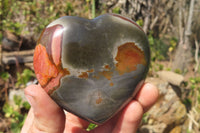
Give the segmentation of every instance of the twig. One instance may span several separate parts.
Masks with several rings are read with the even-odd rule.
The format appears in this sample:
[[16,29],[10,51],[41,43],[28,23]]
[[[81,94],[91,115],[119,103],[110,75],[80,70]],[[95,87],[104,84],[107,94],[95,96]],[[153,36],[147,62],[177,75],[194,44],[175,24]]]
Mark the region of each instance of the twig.
[[163,128],[164,130],[166,128],[166,124],[162,123],[154,125],[145,125],[141,127],[144,128],[151,130],[150,131],[158,133],[163,132]]
[[2,45],[0,45],[0,67],[2,64]]
[[151,31],[153,29],[155,25],[158,20],[158,16],[156,16],[150,26]]
[[189,131],[192,131],[192,127],[193,123],[191,119],[189,119],[188,128]]
[[197,72],[199,67],[199,59],[198,59],[199,45],[196,37],[195,40],[195,48],[196,46],[195,53],[195,60],[196,64],[195,68],[195,72]]
[[194,124],[195,125],[199,128],[199,126],[198,121],[197,123],[193,117],[191,110],[187,115],[189,118]]
[[3,55],[5,56],[9,56],[20,55],[24,55],[22,56],[27,55],[33,55],[34,51],[35,50],[24,50],[22,51],[7,52],[3,52]]
[[146,34],[148,30],[148,27],[150,19],[150,15],[149,14],[145,17],[143,29]]
[[192,110],[196,115],[200,115],[199,114],[195,108],[194,106],[192,109]]
[[23,51],[9,52],[2,52],[3,54],[2,59],[2,63],[5,64],[16,64],[16,58],[18,62],[21,63],[26,63],[33,62],[33,56],[34,50],[25,50],[27,51]]
[[92,17],[94,20],[95,16],[95,11],[96,9],[95,4],[95,0],[92,0]]
[[191,33],[192,19],[193,21],[192,17],[193,19],[193,13],[195,0],[191,0],[190,3],[189,14],[187,23],[187,27],[186,32],[185,31],[186,36],[190,36],[191,34]]

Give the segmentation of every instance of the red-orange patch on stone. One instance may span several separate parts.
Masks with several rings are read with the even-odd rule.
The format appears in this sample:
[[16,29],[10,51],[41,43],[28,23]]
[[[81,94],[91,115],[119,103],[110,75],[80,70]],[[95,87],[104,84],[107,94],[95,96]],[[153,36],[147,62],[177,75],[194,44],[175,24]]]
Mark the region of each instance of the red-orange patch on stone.
[[111,69],[109,65],[105,65],[104,68],[110,70]]
[[97,100],[96,98],[96,104],[100,104],[102,102],[102,98],[100,96]]
[[94,72],[94,69],[92,69],[90,70],[86,71],[90,73]]
[[115,58],[116,62],[117,60],[116,69],[120,75],[123,75],[124,73],[128,73],[132,71],[135,71],[137,69],[137,65],[140,64],[146,65],[146,61],[145,59],[144,52],[133,43],[129,42],[131,43],[126,43],[118,47],[118,52],[116,57]]
[[48,83],[44,88],[44,90],[50,94],[55,90],[56,90],[56,89],[60,84],[60,79],[64,74],[63,73],[59,73],[57,76],[57,77],[51,79]]
[[82,72],[81,75],[77,76],[80,78],[88,78],[88,73],[86,72]]
[[58,75],[58,71],[54,64],[50,61],[48,55],[46,51],[46,48],[40,44],[36,46],[33,59],[34,63],[33,62],[34,66],[35,73],[39,82],[41,86],[45,86],[51,78],[53,78],[57,76]]
[[99,72],[100,75],[102,75],[109,80],[111,80],[113,73],[114,72],[108,71],[102,71],[104,72]]
[[113,86],[115,84],[112,82],[111,81],[110,86]]
[[103,100],[101,96],[101,93],[98,93],[98,98],[96,100],[96,104],[100,104],[102,101]]
[[93,78],[98,79],[101,77],[94,75],[93,74]]
[[66,75],[70,75],[70,71],[66,68],[62,69],[62,70],[65,76]]

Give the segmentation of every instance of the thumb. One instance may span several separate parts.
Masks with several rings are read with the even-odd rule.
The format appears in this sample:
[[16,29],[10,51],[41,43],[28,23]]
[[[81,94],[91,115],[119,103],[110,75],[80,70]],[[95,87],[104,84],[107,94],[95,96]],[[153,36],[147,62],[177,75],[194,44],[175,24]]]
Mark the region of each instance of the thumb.
[[37,85],[31,85],[25,89],[25,94],[27,98],[27,99],[31,105],[33,116],[34,117],[31,124],[30,123],[29,119],[28,117],[24,125],[24,126],[29,125],[31,125],[27,132],[34,132],[32,133],[39,132],[57,133],[61,133],[64,131],[65,119],[65,115],[63,111],[49,96],[44,90],[44,89]]

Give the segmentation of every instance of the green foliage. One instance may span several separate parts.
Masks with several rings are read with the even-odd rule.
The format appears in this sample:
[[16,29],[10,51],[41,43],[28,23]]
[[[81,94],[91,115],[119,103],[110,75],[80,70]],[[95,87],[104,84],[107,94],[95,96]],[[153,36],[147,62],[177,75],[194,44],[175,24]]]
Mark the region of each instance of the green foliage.
[[172,37],[170,40],[170,45],[168,50],[169,52],[173,52],[175,49],[177,45],[178,41],[175,37]]
[[[94,18],[96,15],[96,8],[95,4],[96,0],[85,0],[81,1],[67,0],[48,1],[43,0],[37,1],[39,0],[22,0],[18,1],[12,0],[3,0],[0,4],[1,7],[3,7],[3,10],[0,10],[0,14],[2,19],[0,22],[1,25],[0,30],[4,31],[8,30],[18,35],[23,35],[27,34],[34,35],[34,37],[38,37],[39,35],[42,31],[49,23],[58,18],[66,15],[77,16],[88,17],[92,16]],[[0,33],[0,40],[2,37],[2,33]],[[101,11],[99,11],[99,14],[101,14]]]
[[192,90],[196,89],[199,90],[199,94],[200,92],[200,77],[191,77],[189,80],[191,84],[191,88]]
[[158,72],[156,71],[160,71],[164,69],[164,66],[161,64],[155,62],[151,62],[151,67],[153,67],[153,71]]
[[144,114],[142,118],[142,123],[145,124],[148,122],[149,115],[147,114],[149,113],[144,113]]
[[22,73],[21,74],[17,73],[17,80],[16,87],[19,87],[19,85],[25,85],[29,82],[27,81],[30,81],[31,78],[35,76],[33,72],[29,69],[24,69]]
[[160,39],[154,38],[152,34],[154,34],[150,32],[150,34],[148,36],[149,43],[151,51],[151,57],[152,61],[158,60],[162,60],[166,59],[168,50],[168,46]]
[[[53,2],[36,1],[36,0],[31,1],[29,0],[20,1],[10,0],[3,0],[2,4],[3,8],[2,15],[1,14],[2,22],[2,26],[0,30],[4,30],[2,31],[8,30],[18,35],[30,33],[29,32],[27,28],[27,27],[31,27],[34,29],[33,31],[39,34],[50,21],[54,20],[54,19],[59,17],[56,12],[54,12],[56,6],[55,6]],[[68,9],[65,9],[70,11],[70,5],[68,5]],[[44,20],[44,15],[48,16]]]
[[195,84],[200,83],[200,77],[193,77],[189,79],[192,84]]
[[184,103],[186,107],[190,107],[192,104],[192,100],[189,98],[185,98],[183,101],[183,105]]
[[23,24],[18,22],[12,22],[12,20],[8,19],[6,20],[2,20],[2,24],[5,28],[11,32],[13,32],[18,35],[20,35],[23,29],[26,25]]
[[0,72],[0,77],[5,81],[7,81],[8,80],[10,76],[8,72],[2,72],[1,74]]
[[112,9],[112,13],[120,14],[120,7],[116,7]]
[[167,71],[171,71],[173,69],[169,68],[166,68]]
[[72,3],[68,2],[66,4],[66,11],[65,9],[66,14],[72,13],[74,11]]
[[24,102],[21,104],[22,106],[23,107],[27,110],[29,110],[31,106],[30,105],[28,102]]
[[144,20],[140,19],[136,21],[137,24],[142,27],[143,25],[143,21]]
[[28,102],[23,102],[21,97],[15,95],[14,97],[14,101],[15,105],[14,107],[10,105],[7,103],[4,104],[3,109],[4,114],[6,118],[10,118],[11,122],[11,123],[10,127],[12,132],[15,133],[20,133],[20,131],[23,125],[27,115],[22,114],[21,109],[23,108],[27,110],[31,109],[30,108],[30,106]]
[[2,5],[2,0],[0,0],[0,15],[2,18],[3,11],[2,8],[3,10]]
[[13,0],[3,0],[1,4],[2,4],[3,10],[1,12],[1,18],[2,18],[0,30],[10,30],[8,31],[15,32],[18,36],[19,34],[20,36],[21,32],[26,25],[25,23],[17,22],[18,21],[13,21],[13,19],[20,19],[18,18],[14,18],[14,16],[15,14],[20,13],[19,8],[18,2],[16,2]]
[[187,129],[186,133],[191,133],[193,132],[189,130],[191,129]]
[[182,71],[179,69],[175,69],[174,72],[178,74],[182,74]]
[[191,90],[190,95],[194,98],[195,98],[194,104],[197,103],[198,105],[199,106],[195,106],[195,109],[200,112],[200,77],[191,77],[189,80]]
[[5,19],[9,12],[9,3],[14,1],[12,0],[1,0],[0,5],[1,5],[0,14],[2,19]]
[[87,129],[85,130],[90,131],[97,127],[98,125],[91,123],[90,123]]
[[[3,107],[2,111],[4,112],[4,116],[9,120],[10,120],[10,128],[13,133],[20,133],[20,131],[24,123],[26,116],[27,115],[22,113],[24,112],[27,111],[30,109],[30,104],[28,102],[24,101],[23,101],[21,97],[17,95],[14,95],[13,97],[14,105],[12,105],[6,102]],[[25,84],[29,81],[30,81],[31,77],[35,75],[34,74],[31,70],[27,69],[23,69],[25,70],[20,74],[18,72],[17,77],[18,82],[14,85],[18,86],[22,84],[26,85]],[[8,80],[9,76],[9,73],[7,72],[2,72],[0,75],[2,79],[7,80]],[[22,108],[23,110],[23,112],[22,112]]]
[[[4,39],[3,38],[3,35],[1,31],[0,33],[0,40]],[[0,45],[1,45],[1,44],[0,43]]]
[[159,67],[160,70],[163,70],[164,66],[160,64]]
[[8,104],[6,104],[8,103],[4,104],[3,109],[4,114],[5,112],[5,117],[11,117],[12,115],[13,113],[14,115],[14,108]]
[[22,103],[22,98],[20,96],[16,95],[14,95],[14,98],[13,96],[15,104],[19,107]]

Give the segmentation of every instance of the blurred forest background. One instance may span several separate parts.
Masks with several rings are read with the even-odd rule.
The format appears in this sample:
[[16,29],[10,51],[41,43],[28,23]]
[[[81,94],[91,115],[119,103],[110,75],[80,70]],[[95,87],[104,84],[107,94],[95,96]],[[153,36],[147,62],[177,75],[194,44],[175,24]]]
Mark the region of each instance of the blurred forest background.
[[[105,13],[116,13],[131,18],[139,24],[147,35],[149,40],[149,44],[151,48],[151,67],[146,81],[153,83],[159,88],[160,94],[158,102],[143,117],[138,133],[196,133],[200,132],[200,54],[200,0],[0,0],[0,14],[1,18],[0,23],[0,86],[0,133],[18,133],[23,125],[25,119],[30,106],[26,100],[23,91],[26,86],[33,83],[37,83],[32,65],[34,48],[37,40],[42,30],[52,21],[60,17],[68,15],[84,17],[90,19]],[[87,130],[91,130],[95,124]]]

